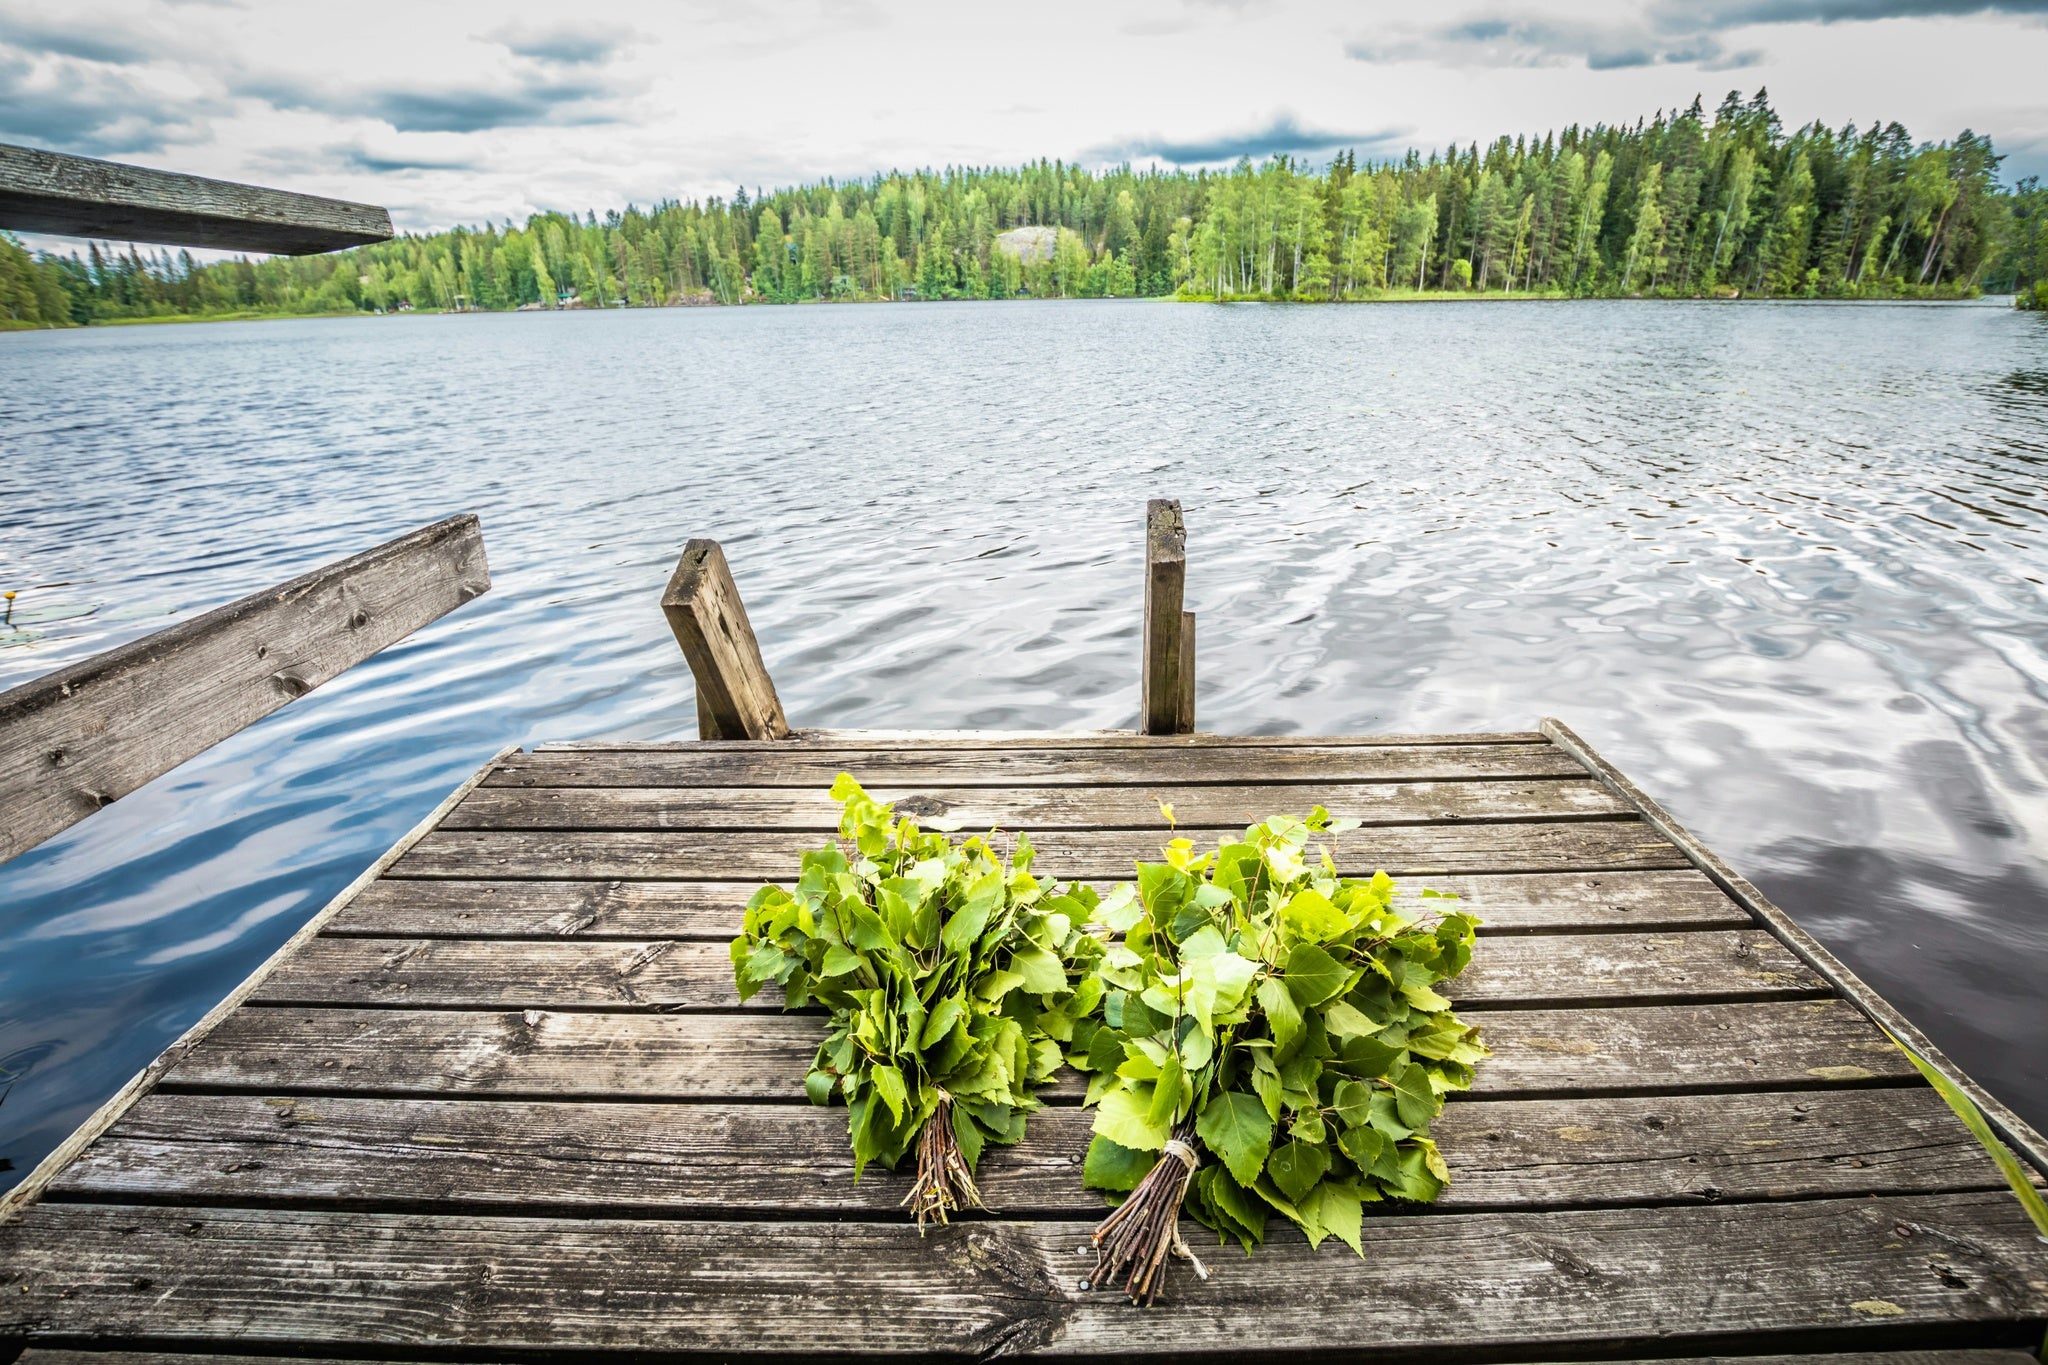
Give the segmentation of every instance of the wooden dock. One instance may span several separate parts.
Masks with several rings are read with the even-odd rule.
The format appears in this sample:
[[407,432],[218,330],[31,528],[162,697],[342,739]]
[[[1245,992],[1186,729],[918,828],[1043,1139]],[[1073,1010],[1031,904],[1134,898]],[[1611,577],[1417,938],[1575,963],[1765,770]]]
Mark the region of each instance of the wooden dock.
[[[314,1354],[333,1359],[490,1360],[646,1356],[1294,1355],[1376,1359],[1556,1361],[1770,1356],[2023,1365],[2048,1326],[2048,1252],[1979,1146],[1871,1020],[1907,1027],[1560,725],[1537,733],[1322,740],[1155,736],[861,736],[510,751],[490,763],[30,1180],[0,1236],[0,1341],[28,1346],[23,1362]],[[736,1000],[725,945],[754,884],[785,875],[834,825],[825,788],[841,769],[921,815],[1030,831],[1043,873],[1118,879],[1166,838],[1159,798],[1197,839],[1317,801],[1365,823],[1337,841],[1341,866],[1460,894],[1486,921],[1478,953],[1454,992],[1496,1053],[1437,1125],[1454,1178],[1438,1205],[1368,1219],[1365,1259],[1285,1233],[1252,1258],[1216,1251],[1205,1284],[1182,1272],[1154,1310],[1079,1289],[1099,1200],[1079,1183],[1089,1117],[1069,1076],[1019,1147],[989,1149],[981,1187],[997,1213],[920,1236],[897,1207],[908,1180],[882,1171],[853,1184],[843,1112],[804,1104],[802,1082],[822,1021]],[[2040,1139],[1998,1110],[2021,1147]]]
[[[699,744],[558,746],[499,754],[0,1202],[0,1363],[124,1365],[138,1360],[517,1361],[717,1358],[1250,1357],[1552,1362],[1639,1359],[2027,1365],[2048,1324],[2048,1253],[1994,1164],[1879,1026],[1960,1082],[2023,1160],[2048,1172],[2048,1145],[1565,727],[1486,735],[1261,740],[1194,735],[1195,616],[1185,609],[1186,537],[1178,503],[1148,506],[1138,734],[792,734],[719,546],[693,540],[660,602],[696,677]],[[842,769],[920,818],[1029,831],[1044,875],[1120,880],[1162,843],[1161,799],[1196,838],[1318,803],[1364,822],[1337,842],[1342,868],[1458,893],[1487,923],[1454,996],[1496,1053],[1434,1126],[1455,1178],[1437,1204],[1371,1217],[1364,1258],[1284,1232],[1253,1258],[1220,1251],[1150,1311],[1080,1287],[1101,1202],[1080,1185],[1090,1119],[1072,1075],[1056,1080],[1021,1145],[987,1151],[980,1186],[996,1212],[920,1236],[898,1207],[908,1178],[875,1171],[854,1185],[843,1111],[810,1108],[801,1088],[823,1021],[737,1001],[725,946],[756,883],[784,877],[835,825],[826,787]],[[488,588],[480,526],[456,517],[0,695],[0,862],[21,853]],[[0,145],[0,227],[296,253],[389,237],[389,215],[371,207]]]

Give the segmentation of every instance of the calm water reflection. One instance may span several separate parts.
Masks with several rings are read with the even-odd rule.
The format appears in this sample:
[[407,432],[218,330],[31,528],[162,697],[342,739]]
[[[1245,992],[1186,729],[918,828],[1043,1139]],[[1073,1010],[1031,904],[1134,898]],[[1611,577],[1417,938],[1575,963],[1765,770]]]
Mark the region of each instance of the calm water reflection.
[[0,646],[4,686],[457,509],[482,513],[497,585],[486,597],[0,872],[0,1065],[22,1075],[0,1109],[0,1156],[25,1169],[500,744],[586,737],[675,738],[695,733],[689,678],[655,603],[684,538],[713,533],[726,544],[790,714],[801,725],[1044,727],[1130,725],[1135,715],[1142,499],[1174,493],[1188,510],[1203,728],[1261,733],[1522,727],[1557,713],[1603,749],[2037,1124],[2048,1122],[2048,616],[2042,583],[2048,534],[2048,320],[1994,308],[1588,303],[1296,308],[1101,303],[766,309],[328,321],[0,336],[0,446],[7,472],[0,569],[37,641]]

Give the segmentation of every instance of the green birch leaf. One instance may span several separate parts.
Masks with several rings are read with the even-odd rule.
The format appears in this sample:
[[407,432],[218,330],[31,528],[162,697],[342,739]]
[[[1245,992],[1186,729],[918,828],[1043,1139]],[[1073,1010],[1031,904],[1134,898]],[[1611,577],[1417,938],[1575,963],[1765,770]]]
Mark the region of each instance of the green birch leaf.
[[1430,1012],[1446,1011],[1452,1008],[1452,1002],[1432,989],[1426,984],[1404,981],[1400,993],[1414,1008]]
[[1303,1030],[1303,1016],[1288,986],[1278,978],[1268,976],[1257,985],[1255,996],[1262,1009],[1276,1047],[1281,1052],[1287,1052]]
[[903,1122],[909,1102],[906,1084],[901,1072],[895,1065],[883,1065],[872,1068],[871,1076],[877,1093],[887,1106],[898,1123]]
[[1361,1170],[1370,1172],[1379,1161],[1388,1143],[1387,1136],[1367,1124],[1344,1129],[1338,1136],[1338,1146]]
[[1295,893],[1281,909],[1280,918],[1282,925],[1298,939],[1312,943],[1326,943],[1349,932],[1352,927],[1351,921],[1324,896],[1313,889],[1304,889]]
[[1252,1072],[1251,1081],[1253,1089],[1271,1117],[1277,1121],[1281,1112],[1282,1102],[1282,1084],[1277,1072],[1264,1068],[1257,1068]]
[[1430,1085],[1427,1072],[1420,1066],[1412,1063],[1390,1079],[1399,1117],[1409,1128],[1419,1130],[1425,1128],[1441,1109],[1442,1101]]
[[1220,1158],[1240,1184],[1249,1186],[1258,1181],[1271,1145],[1274,1123],[1261,1101],[1254,1096],[1240,1092],[1228,1091],[1211,1097],[1197,1120],[1197,1133],[1207,1148]]
[[1178,1055],[1169,1055],[1154,1086],[1153,1098],[1147,1112],[1147,1122],[1153,1126],[1164,1126],[1170,1129],[1183,1103],[1193,1095]]
[[1339,1185],[1325,1181],[1310,1192],[1303,1201],[1302,1207],[1328,1235],[1335,1235],[1354,1251],[1362,1255],[1362,1202],[1357,1194]]
[[1083,1181],[1085,1187],[1115,1191],[1131,1191],[1160,1158],[1157,1152],[1130,1149],[1098,1134],[1091,1139],[1084,1162]]
[[993,903],[980,902],[963,907],[948,918],[940,933],[941,946],[949,954],[961,954],[969,952],[986,928],[994,907]]
[[1010,959],[1009,970],[1019,975],[1023,988],[1034,994],[1043,995],[1057,994],[1066,990],[1068,981],[1065,967],[1056,954],[1043,948],[1034,947],[1014,953]]
[[959,996],[949,996],[937,1003],[928,1015],[919,1037],[920,1049],[929,1049],[947,1036],[966,1015],[967,1011],[964,1001]]
[[1300,1204],[1328,1170],[1330,1159],[1324,1147],[1305,1141],[1295,1140],[1283,1144],[1273,1151],[1266,1164],[1266,1170],[1277,1188],[1293,1202]]
[[1349,972],[1322,948],[1309,943],[1295,945],[1289,954],[1284,972],[1284,979],[1295,1000],[1304,1008],[1320,1005],[1341,993],[1349,979]]
[[1093,1132],[1127,1148],[1151,1152],[1161,1151],[1170,1136],[1170,1124],[1153,1124],[1149,1117],[1152,1095],[1149,1084],[1136,1087],[1126,1086],[1105,1094],[1098,1105],[1092,1127]]
[[1377,1033],[1384,1027],[1347,1002],[1339,1000],[1326,1005],[1323,1017],[1326,1030],[1332,1037],[1346,1039],[1356,1037],[1366,1037]]

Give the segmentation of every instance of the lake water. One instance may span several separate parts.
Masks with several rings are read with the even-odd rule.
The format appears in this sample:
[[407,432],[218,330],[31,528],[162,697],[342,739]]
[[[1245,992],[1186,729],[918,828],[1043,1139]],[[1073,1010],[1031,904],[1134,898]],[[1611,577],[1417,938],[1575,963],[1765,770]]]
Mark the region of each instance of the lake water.
[[1527,728],[1547,713],[1571,723],[2038,1126],[2048,1115],[2048,318],[1999,308],[1598,302],[1294,307],[1067,302],[421,317],[0,335],[0,580],[35,639],[0,642],[3,687],[458,510],[481,513],[496,583],[491,593],[0,871],[0,1064],[19,1076],[0,1107],[0,1156],[24,1171],[488,756],[507,742],[694,736],[691,679],[656,604],[685,539],[723,541],[790,716],[800,726],[1125,727],[1135,722],[1143,500],[1178,495],[1187,510],[1202,729],[1256,734]]

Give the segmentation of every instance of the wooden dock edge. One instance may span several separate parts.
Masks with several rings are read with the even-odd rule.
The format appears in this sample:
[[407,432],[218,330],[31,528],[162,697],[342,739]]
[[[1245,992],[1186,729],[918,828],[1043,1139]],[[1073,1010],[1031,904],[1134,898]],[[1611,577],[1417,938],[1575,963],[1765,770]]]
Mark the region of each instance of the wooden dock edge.
[[1539,722],[1542,733],[1572,757],[1613,794],[1633,806],[1699,870],[1754,917],[1808,967],[1830,982],[1845,1000],[1932,1065],[1972,1099],[1996,1133],[2037,1171],[2048,1177],[2048,1140],[1945,1056],[1922,1031],[1796,923],[1748,880],[1740,875],[1562,721],[1547,716]]
[[37,1199],[48,1183],[116,1122],[166,1074],[260,987],[274,970],[297,951],[434,828],[504,760],[521,750],[518,744],[507,745],[446,796],[412,828],[344,888],[224,998],[125,1085],[0,1199],[0,1223],[8,1222]]

